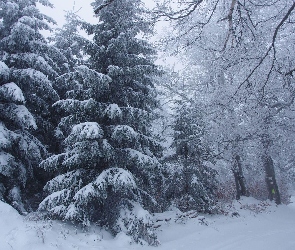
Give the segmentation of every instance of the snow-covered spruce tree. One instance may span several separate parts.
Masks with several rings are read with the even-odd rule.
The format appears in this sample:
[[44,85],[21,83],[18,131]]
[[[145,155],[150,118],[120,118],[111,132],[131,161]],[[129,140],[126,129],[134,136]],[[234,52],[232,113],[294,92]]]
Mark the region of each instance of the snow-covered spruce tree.
[[[151,77],[158,72],[151,58],[154,51],[145,40],[138,38],[139,33],[149,31],[147,22],[143,19],[140,1],[116,0],[102,8],[99,13],[99,24],[95,25],[84,24],[88,32],[94,35],[94,41],[86,47],[89,58],[87,63],[88,67],[84,65],[74,66],[74,71],[60,76],[57,81],[58,85],[67,86],[67,90],[64,95],[65,99],[54,104],[55,111],[63,116],[56,131],[57,136],[64,139],[63,143],[64,147],[60,154],[51,156],[40,164],[46,170],[60,173],[57,177],[48,182],[44,189],[50,195],[39,205],[39,210],[47,210],[53,217],[82,223],[87,226],[91,221],[106,227],[115,235],[122,231],[129,235],[137,242],[145,241],[152,245],[157,245],[157,240],[151,223],[149,211],[157,210],[157,197],[158,184],[161,180],[157,171],[160,166],[157,157],[161,156],[162,149],[159,143],[153,139],[150,129],[153,114],[153,110],[157,105],[155,93]],[[100,2],[93,4],[97,6]]]
[[32,115],[25,106],[25,99],[23,93],[16,83],[9,81],[10,71],[8,67],[5,63],[0,61],[0,199],[10,204],[14,207],[21,213],[25,213],[30,207],[26,201],[31,195],[27,188],[34,176],[33,171],[35,166],[37,166],[47,153],[46,149],[38,139],[33,136],[30,132],[32,129],[36,129],[36,124]]
[[[92,66],[97,70],[106,74],[112,78],[110,85],[108,95],[103,99],[107,103],[114,103],[125,110],[121,120],[106,119],[105,122],[109,125],[113,126],[122,125],[128,125],[141,136],[141,144],[136,144],[133,142],[129,144],[123,141],[119,144],[121,148],[133,148],[147,156],[152,157],[158,157],[162,155],[162,150],[159,144],[151,136],[151,122],[153,118],[153,111],[158,105],[153,81],[153,77],[161,72],[154,63],[155,50],[147,40],[142,37],[152,34],[152,23],[148,21],[143,3],[139,0],[109,1],[96,0],[93,4],[99,17],[100,23],[96,25],[86,26],[86,30],[94,36],[94,45],[88,47],[89,54],[91,55],[89,60]],[[141,181],[141,187],[143,190],[150,189],[149,194],[155,197],[160,195],[156,187],[159,180],[156,174],[157,178],[153,180],[155,186],[151,190],[151,183]],[[141,179],[152,180],[152,172],[143,173],[140,169],[138,171],[132,168],[132,173]],[[158,209],[153,204],[152,200],[146,196],[144,200],[144,206],[150,210]],[[133,158],[134,152],[125,152],[126,156],[122,160]],[[135,165],[131,162],[125,162],[124,165],[129,167]],[[122,135],[128,131],[124,129],[119,132]],[[145,175],[149,175],[149,178],[141,178]]]
[[[48,23],[53,21],[52,19],[40,13],[36,6],[37,2],[50,6],[50,3],[46,0],[41,1],[23,0],[2,0],[0,4],[0,59],[9,69],[9,77],[1,83],[1,113],[0,121],[2,125],[2,131],[10,131],[19,136],[11,136],[11,147],[6,149],[6,153],[12,156],[1,158],[6,159],[3,163],[3,169],[15,169],[9,174],[5,173],[7,178],[6,197],[15,184],[15,190],[19,188],[21,195],[27,198],[32,197],[35,192],[44,185],[46,177],[42,171],[37,170],[37,167],[46,154],[45,145],[55,147],[49,142],[52,142],[52,132],[54,129],[51,120],[50,108],[53,103],[58,100],[58,95],[53,89],[51,81],[57,76],[59,67],[59,62],[66,59],[53,47],[48,45],[39,31],[43,29],[49,29]],[[18,180],[22,180],[22,185],[16,181],[13,185],[13,179]],[[10,198],[10,202],[13,202],[14,198]],[[22,169],[21,173],[16,169]]]
[[52,82],[58,75],[64,66],[66,59],[54,46],[49,45],[39,30],[50,30],[49,24],[54,22],[51,18],[41,13],[36,6],[38,2],[46,6],[53,7],[48,0],[5,0],[0,2],[0,19],[2,20],[0,28],[0,43],[1,59],[11,70],[11,79],[22,91],[26,100],[26,106],[33,115],[37,124],[37,128],[33,133],[40,141],[55,150],[52,141],[54,127],[52,121],[50,110],[51,105],[59,99],[59,98],[52,86]]
[[[160,73],[153,60],[156,52],[149,42],[141,38],[152,33],[152,25],[147,18],[143,3],[139,0],[109,1],[96,0],[93,4],[99,17],[100,23],[96,25],[85,25],[86,30],[89,34],[94,35],[94,45],[87,47],[90,56],[89,61],[94,68],[100,72],[106,74],[112,78],[109,89],[108,95],[105,96],[104,102],[109,103],[114,103],[126,110],[121,121],[106,119],[105,122],[110,125],[117,125],[122,124],[130,126],[132,129],[141,135],[142,144],[132,146],[145,155],[155,157],[161,156],[162,151],[158,143],[149,137],[151,135],[150,126],[153,117],[152,113],[159,103],[156,100],[156,93],[153,82],[153,76]],[[159,182],[161,182],[159,172],[153,180],[154,184],[142,181],[144,179],[151,180],[151,172],[144,173],[133,169],[133,174],[137,175],[141,181],[141,187],[143,190],[150,189],[149,193],[143,200],[145,207],[152,211],[157,209],[148,195],[160,198]],[[123,160],[129,159],[135,152],[125,152],[126,156]],[[123,143],[120,147],[125,148],[132,147],[130,145]],[[126,167],[134,165],[129,162],[125,162]],[[149,175],[149,178],[142,178],[143,175]],[[126,133],[122,129],[119,133]],[[150,185],[154,186],[151,190]]]
[[215,193],[217,185],[216,175],[216,171],[204,164],[204,162],[210,160],[210,150],[204,139],[205,127],[203,123],[202,114],[198,108],[191,105],[182,103],[177,107],[174,128],[174,138],[173,147],[175,151],[175,154],[166,159],[165,165],[168,177],[166,181],[166,189],[165,194],[170,202],[182,211],[196,210],[200,212],[213,213],[215,209],[216,199]]

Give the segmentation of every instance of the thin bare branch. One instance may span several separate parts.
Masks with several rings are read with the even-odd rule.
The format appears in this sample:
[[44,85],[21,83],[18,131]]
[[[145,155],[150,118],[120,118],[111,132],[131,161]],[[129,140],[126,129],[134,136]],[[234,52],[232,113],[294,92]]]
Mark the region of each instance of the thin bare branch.
[[170,20],[179,20],[187,17],[191,15],[198,7],[204,0],[197,0],[199,1],[191,2],[184,8],[178,11],[170,12],[159,10],[154,11],[154,13],[158,18],[165,17],[169,19]]
[[249,82],[249,81],[252,76],[261,65],[269,54],[272,49],[275,49],[275,44],[278,33],[280,29],[291,14],[295,7],[295,2],[294,2],[288,11],[280,22],[275,29],[272,39],[272,43],[271,44],[264,55],[259,61],[257,65],[252,69],[250,73],[246,78],[238,87],[238,88],[235,93],[236,94],[241,87],[247,82]]

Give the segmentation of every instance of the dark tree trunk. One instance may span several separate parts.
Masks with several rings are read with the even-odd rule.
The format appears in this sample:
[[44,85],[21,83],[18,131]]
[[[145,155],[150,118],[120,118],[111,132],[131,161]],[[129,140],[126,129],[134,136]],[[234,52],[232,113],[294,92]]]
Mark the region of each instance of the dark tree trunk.
[[268,194],[268,198],[271,200],[275,200],[276,204],[281,204],[281,199],[277,183],[275,174],[274,165],[272,158],[269,153],[269,149],[272,143],[272,142],[268,133],[266,133],[261,136],[261,141],[264,149],[262,157],[263,166],[266,174],[265,179],[267,187]]
[[236,198],[238,201],[241,197],[241,191],[238,179],[239,179],[238,174],[233,168],[234,180],[235,178],[236,192]]
[[237,154],[236,159],[238,167],[239,179],[238,177],[240,188],[241,186],[241,195],[243,196],[247,196],[249,195],[247,190],[246,188],[245,179],[243,173],[241,161],[239,156]]
[[239,155],[236,155],[235,157],[235,161],[234,165],[232,169],[234,175],[236,187],[236,193],[237,191],[236,198],[238,200],[239,200],[241,196],[248,196],[248,192],[246,188],[245,179],[243,174],[241,161]]
[[275,174],[273,161],[271,157],[272,156],[266,155],[264,156],[263,157],[263,163],[266,176],[265,178],[268,191],[268,198],[271,200],[275,200],[276,204],[281,204],[281,199],[278,187],[276,180]]

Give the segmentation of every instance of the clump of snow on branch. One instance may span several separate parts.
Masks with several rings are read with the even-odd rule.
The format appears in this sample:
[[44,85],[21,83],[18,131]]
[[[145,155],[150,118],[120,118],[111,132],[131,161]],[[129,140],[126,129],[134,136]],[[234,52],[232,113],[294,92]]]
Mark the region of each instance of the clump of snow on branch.
[[4,98],[9,100],[6,101],[18,102],[19,103],[24,103],[25,101],[24,95],[23,95],[22,91],[15,83],[11,82],[12,83],[7,83],[1,86],[0,87],[0,98],[2,95],[6,97]]
[[117,118],[121,118],[122,114],[122,112],[118,105],[116,104],[110,104],[110,106],[109,104],[105,110],[105,114],[108,118],[113,119]]
[[154,167],[159,165],[160,164],[157,158],[148,156],[148,155],[142,153],[142,152],[129,148],[122,150],[126,153],[126,157],[128,157],[128,161],[129,160],[134,162],[136,166],[141,166],[154,168]]
[[78,170],[71,171],[66,173],[66,174],[59,175],[51,180],[45,185],[44,190],[44,191],[52,193],[55,192],[60,191],[69,187],[71,187],[78,184],[78,186],[80,186],[81,176],[84,172],[82,170],[78,169]]
[[32,115],[25,106],[21,105],[16,106],[14,110],[15,115],[17,115],[19,121],[21,121],[23,126],[27,128],[33,127],[31,128],[37,129],[37,126],[34,117]]
[[74,126],[71,133],[66,140],[67,143],[75,142],[92,139],[101,139],[103,136],[103,131],[97,122],[86,122]]

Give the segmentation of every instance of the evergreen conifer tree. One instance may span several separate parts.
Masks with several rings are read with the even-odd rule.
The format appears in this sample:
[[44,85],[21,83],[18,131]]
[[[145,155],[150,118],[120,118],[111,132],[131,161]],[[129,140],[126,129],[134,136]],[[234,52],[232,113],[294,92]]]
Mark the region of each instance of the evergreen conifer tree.
[[[154,87],[151,79],[158,71],[152,60],[154,50],[145,40],[138,38],[139,33],[149,31],[149,24],[144,20],[140,1],[122,0],[115,0],[99,11],[99,21],[98,25],[83,24],[89,33],[94,35],[94,41],[85,47],[89,58],[87,64],[75,66],[73,70],[57,78],[58,85],[67,87],[63,99],[53,104],[57,114],[61,114],[62,118],[56,130],[56,135],[63,140],[63,150],[58,154],[52,156],[42,162],[40,166],[49,171],[60,173],[55,178],[48,182],[44,189],[49,194],[40,205],[39,210],[49,211],[53,217],[80,222],[87,226],[91,221],[107,227],[114,235],[122,231],[131,236],[137,243],[143,240],[153,245],[157,244],[156,237],[152,229],[149,212],[145,209],[151,210],[157,208],[156,195],[158,179],[156,172],[160,165],[157,159],[161,154],[161,146],[152,136],[150,129],[152,118],[152,112],[157,104]],[[93,4],[96,8],[101,1],[97,1]]]
[[168,200],[182,211],[196,210],[200,212],[213,213],[216,202],[215,190],[217,186],[216,171],[204,164],[204,162],[210,160],[210,150],[204,139],[205,130],[201,112],[198,108],[187,104],[181,104],[177,107],[174,128],[174,139],[173,146],[176,153],[166,160],[167,181],[165,186],[166,190],[165,194]]
[[14,82],[10,82],[10,71],[8,67],[5,63],[0,61],[0,196],[1,200],[9,203],[15,207],[20,213],[25,213],[27,208],[24,203],[28,193],[26,189],[27,185],[28,179],[32,178],[33,172],[33,166],[38,164],[46,154],[46,150],[42,144],[33,136],[29,133],[31,129],[36,129],[36,124],[32,115],[25,106],[25,99],[22,91]]
[[64,64],[67,60],[56,47],[49,45],[46,40],[40,32],[42,30],[51,30],[49,23],[54,23],[54,20],[40,12],[36,5],[37,1],[46,6],[53,7],[49,1],[27,0],[6,0],[1,2],[0,18],[3,20],[0,27],[0,48],[2,61],[11,69],[11,81],[15,82],[21,89],[26,100],[26,106],[33,115],[36,121],[37,129],[33,133],[41,142],[49,146],[54,150],[54,145],[51,145],[52,139],[52,132],[54,129],[52,122],[50,110],[51,105],[60,98],[52,86],[54,80],[59,74]]
[[40,1],[34,0],[2,0],[0,4],[0,54],[1,66],[0,105],[1,138],[6,138],[4,144],[0,146],[1,155],[1,175],[3,179],[2,183],[4,187],[3,198],[14,205],[21,212],[25,211],[22,202],[33,196],[38,188],[43,186],[45,181],[44,173],[37,168],[39,164],[47,155],[47,148],[51,145],[53,126],[51,120],[50,106],[59,98],[52,86],[52,80],[58,75],[59,63],[65,59],[56,48],[48,45],[40,33],[41,29],[50,29],[48,23],[54,20],[40,13],[36,6],[37,1],[46,6],[52,6],[47,0]]
[[32,205],[28,203],[28,199],[34,195],[33,189],[39,186],[35,184],[43,185],[36,179],[36,168],[39,164],[47,155],[47,150],[43,144],[38,139],[32,135],[31,131],[37,128],[35,120],[33,116],[25,106],[26,102],[22,90],[15,83],[10,81],[10,70],[4,62],[0,62],[1,66],[0,93],[0,189],[0,198],[12,205],[21,213],[26,213],[27,210],[31,210]]

